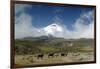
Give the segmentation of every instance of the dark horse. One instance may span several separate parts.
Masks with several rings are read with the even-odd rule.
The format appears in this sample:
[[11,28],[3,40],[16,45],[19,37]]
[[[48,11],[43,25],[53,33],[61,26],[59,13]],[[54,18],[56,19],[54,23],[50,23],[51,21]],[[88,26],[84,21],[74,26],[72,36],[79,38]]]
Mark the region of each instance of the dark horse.
[[68,54],[69,53],[64,54],[66,53],[61,53],[61,56],[67,56]]
[[38,60],[39,58],[43,59],[44,55],[42,54],[38,54],[40,55],[37,55]]
[[55,56],[54,55],[54,53],[49,53],[48,56],[48,58],[51,57]]

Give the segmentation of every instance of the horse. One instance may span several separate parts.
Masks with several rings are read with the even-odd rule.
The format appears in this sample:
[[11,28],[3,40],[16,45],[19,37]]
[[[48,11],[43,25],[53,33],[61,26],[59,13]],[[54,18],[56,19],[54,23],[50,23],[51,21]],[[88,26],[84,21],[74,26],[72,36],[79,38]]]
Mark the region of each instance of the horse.
[[69,53],[64,54],[66,53],[61,53],[61,56],[67,56],[68,54]]
[[43,59],[44,55],[45,54],[41,54],[37,55],[38,60],[39,58]]
[[49,53],[48,56],[48,58],[51,57],[55,56],[54,55],[54,53]]

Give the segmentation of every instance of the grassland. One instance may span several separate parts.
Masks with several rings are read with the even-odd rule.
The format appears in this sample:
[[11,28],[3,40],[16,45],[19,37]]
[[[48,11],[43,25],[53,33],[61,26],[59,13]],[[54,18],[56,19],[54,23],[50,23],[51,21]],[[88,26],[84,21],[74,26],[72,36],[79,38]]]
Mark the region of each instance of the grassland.
[[[67,63],[79,62],[92,61],[94,61],[94,43],[93,39],[70,39],[68,40],[60,38],[34,38],[28,39],[28,38],[26,39],[19,39],[15,40],[15,65],[18,66],[32,65],[36,65],[51,64]],[[54,53],[58,55],[59,56],[55,56],[55,55],[52,57],[48,58],[48,53]],[[42,54],[40,53],[44,54],[44,57],[43,58],[39,58],[38,60],[37,56],[38,54]],[[61,56],[61,53],[68,53],[68,55],[66,56]],[[74,45],[70,46],[70,44],[71,43]]]

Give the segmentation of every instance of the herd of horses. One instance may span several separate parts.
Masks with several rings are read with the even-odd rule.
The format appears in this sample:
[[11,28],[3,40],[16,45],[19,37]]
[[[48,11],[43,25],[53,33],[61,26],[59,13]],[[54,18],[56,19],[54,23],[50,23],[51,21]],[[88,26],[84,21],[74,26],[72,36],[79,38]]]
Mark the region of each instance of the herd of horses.
[[[48,58],[53,57],[62,56],[63,57],[68,55],[68,53],[62,53],[58,54],[54,53],[49,53],[48,55],[47,53]],[[46,55],[44,54],[39,54],[35,57],[37,57],[37,59],[44,59],[42,58]]]

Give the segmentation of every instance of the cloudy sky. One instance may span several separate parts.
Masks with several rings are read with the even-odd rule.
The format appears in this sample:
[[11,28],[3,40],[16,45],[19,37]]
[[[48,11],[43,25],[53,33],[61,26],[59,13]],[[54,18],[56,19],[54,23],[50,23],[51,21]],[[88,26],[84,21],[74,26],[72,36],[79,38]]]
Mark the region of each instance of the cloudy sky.
[[[64,25],[65,29],[64,27],[64,32],[62,36],[62,37],[67,38],[93,38],[94,36],[94,8],[90,7],[76,6],[52,6],[40,4],[34,5],[33,3],[32,5],[26,4],[16,4],[15,7],[15,38],[21,38],[33,36],[32,37],[42,36],[44,34],[40,32],[38,32],[38,30],[47,26],[53,23],[59,23],[63,25]],[[58,35],[56,34],[55,34],[56,36]],[[59,38],[59,33],[58,36]]]

